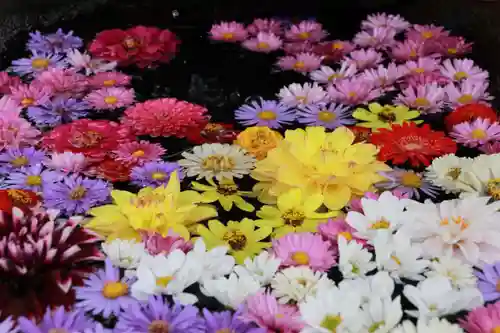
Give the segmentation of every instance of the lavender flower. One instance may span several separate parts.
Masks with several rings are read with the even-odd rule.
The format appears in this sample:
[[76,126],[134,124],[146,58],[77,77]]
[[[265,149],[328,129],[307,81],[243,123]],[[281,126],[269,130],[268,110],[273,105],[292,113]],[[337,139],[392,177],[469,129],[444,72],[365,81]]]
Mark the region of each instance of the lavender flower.
[[43,189],[44,204],[48,208],[52,208],[61,210],[65,212],[69,215],[84,213],[91,208],[107,201],[110,193],[110,189],[108,185],[104,180],[92,179],[76,175],[72,175],[63,178],[62,182],[55,182],[46,184]]
[[30,33],[30,38],[27,44],[27,50],[33,50],[38,52],[53,53],[62,53],[68,51],[72,49],[76,49],[80,48],[83,44],[82,39],[78,37],[73,35],[73,31],[66,33],[63,32],[62,29],[58,29],[55,33],[43,35],[38,31],[33,32],[35,33]]
[[167,184],[170,178],[172,172],[176,171],[181,180],[183,177],[183,173],[182,175],[181,169],[178,163],[174,163],[158,161],[152,161],[146,163],[143,165],[134,167],[131,171],[130,177],[133,184],[143,187],[149,186],[156,187]]
[[59,96],[41,106],[37,106],[29,107],[27,111],[27,116],[38,125],[42,126],[46,125],[51,126],[55,126],[63,123],[67,123],[86,116],[88,112],[89,107],[87,103],[71,98],[68,99],[64,97]]
[[308,126],[322,126],[329,129],[333,129],[342,126],[351,125],[355,123],[356,121],[350,117],[351,115],[349,108],[342,105],[333,103],[328,106],[325,102],[320,104],[301,107],[297,113],[297,121]]
[[483,296],[484,301],[486,302],[498,300],[500,297],[500,292],[498,289],[498,281],[500,281],[500,262],[495,262],[493,265],[485,264],[482,269],[482,272],[476,271],[475,275],[478,279],[477,286],[481,292]]
[[0,173],[6,174],[17,171],[24,167],[44,162],[46,159],[45,153],[36,149],[32,147],[25,148],[9,148],[0,153]]
[[0,186],[2,188],[8,188],[23,189],[30,190],[36,192],[41,192],[43,187],[49,184],[59,181],[62,177],[60,173],[53,171],[48,170],[44,170],[41,164],[37,164],[32,166],[23,168],[19,171],[10,173]]
[[41,72],[45,71],[50,68],[65,67],[65,63],[63,60],[63,56],[57,55],[53,55],[49,53],[42,53],[34,51],[30,58],[23,58],[16,60],[12,62],[12,70],[16,73],[20,75],[37,74]]
[[203,313],[206,323],[206,333],[230,332],[247,333],[265,333],[268,331],[262,328],[258,328],[250,323],[245,323],[239,319],[241,315],[239,311],[233,314],[231,311],[217,312],[212,313],[205,309],[203,309]]
[[274,100],[265,100],[261,99],[260,102],[254,101],[248,104],[242,106],[235,111],[235,119],[240,122],[244,126],[266,126],[270,128],[280,128],[282,124],[289,124],[295,120],[295,113],[287,106]]
[[171,306],[165,303],[161,297],[156,297],[152,296],[146,304],[134,304],[129,307],[127,311],[120,314],[117,326],[115,327],[116,332],[128,333],[143,332],[157,332],[180,333],[205,333],[205,321],[198,316],[198,309],[192,305],[183,306],[179,304],[175,304]]
[[14,322],[12,319],[12,317],[9,317],[4,320],[0,322],[0,333],[17,333],[20,331],[19,330],[16,326],[15,320]]
[[112,333],[112,330],[104,328],[100,323],[96,323],[94,328],[87,328],[80,332],[83,333]]
[[379,173],[388,180],[376,184],[377,187],[387,190],[396,191],[410,198],[420,199],[420,192],[424,192],[428,197],[435,198],[438,193],[438,188],[427,181],[423,174],[408,170],[398,168],[394,168],[392,171]]
[[20,317],[18,320],[20,330],[25,333],[41,333],[64,332],[78,332],[94,326],[94,324],[87,318],[83,312],[77,311],[66,312],[62,306],[53,311],[48,308],[42,320],[37,326],[36,322],[24,317]]

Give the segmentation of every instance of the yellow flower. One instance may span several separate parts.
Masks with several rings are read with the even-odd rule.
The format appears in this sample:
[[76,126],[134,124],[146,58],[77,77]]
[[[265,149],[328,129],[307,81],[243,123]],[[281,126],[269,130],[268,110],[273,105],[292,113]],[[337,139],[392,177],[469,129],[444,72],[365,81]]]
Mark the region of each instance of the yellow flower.
[[267,154],[270,150],[275,148],[279,142],[283,139],[282,135],[278,132],[271,129],[267,127],[250,127],[241,132],[237,137],[234,143],[240,146],[248,151],[251,155],[255,156],[257,160],[261,160],[265,158]]
[[271,246],[271,242],[261,242],[271,234],[272,228],[266,227],[256,228],[255,221],[245,218],[241,222],[229,221],[226,227],[219,220],[212,220],[208,222],[208,228],[202,225],[198,225],[198,234],[204,239],[205,243],[209,249],[219,246],[229,246],[229,252],[235,259],[238,264],[243,264],[245,259],[261,252],[263,249]]
[[401,124],[404,122],[411,121],[419,124],[423,122],[422,120],[412,120],[419,116],[420,112],[416,110],[411,110],[407,107],[402,105],[394,106],[387,105],[383,106],[377,103],[370,103],[368,106],[368,110],[361,108],[356,109],[353,113],[353,117],[364,122],[358,123],[357,126],[369,128],[376,131],[380,128],[391,128],[391,124]]
[[93,217],[85,226],[111,241],[116,238],[125,239],[140,239],[140,231],[156,232],[165,236],[171,231],[186,239],[190,239],[190,231],[197,222],[217,216],[217,212],[213,206],[207,205],[202,205],[202,198],[200,194],[194,191],[180,191],[180,183],[175,171],[171,177],[168,184],[154,189],[149,187],[140,190],[138,194],[116,190],[112,191],[113,204],[93,208],[89,212]]
[[367,191],[374,190],[373,184],[385,179],[378,172],[383,171],[390,171],[389,167],[375,158],[378,151],[376,145],[365,143],[359,143],[353,144],[355,136],[347,127],[340,127],[329,133],[322,127],[309,127],[305,129],[290,130],[285,133],[285,138],[276,148],[269,152],[265,159],[257,162],[256,167],[250,175],[260,182],[254,192],[260,191],[259,198],[265,199],[268,204],[271,198],[275,199],[281,194],[293,188],[301,188],[304,197],[320,194],[324,196],[324,204],[331,210],[339,210],[345,206],[353,195],[360,195]]
[[251,196],[252,192],[239,191],[237,186],[233,180],[224,179],[217,184],[211,179],[207,180],[210,185],[206,185],[196,182],[191,182],[191,186],[198,191],[202,191],[201,195],[202,197],[202,202],[206,203],[219,202],[225,211],[229,211],[233,208],[233,203],[240,209],[244,211],[250,212],[254,211],[254,206],[243,199],[242,196]]
[[277,207],[273,206],[264,206],[257,212],[257,216],[262,219],[255,222],[260,227],[268,226],[274,228],[273,236],[280,237],[286,234],[294,232],[316,232],[318,224],[326,222],[328,218],[337,215],[338,212],[319,213],[315,212],[322,206],[324,200],[323,195],[319,194],[313,195],[308,197],[304,197],[301,189],[296,188],[288,191],[280,195],[277,199]]

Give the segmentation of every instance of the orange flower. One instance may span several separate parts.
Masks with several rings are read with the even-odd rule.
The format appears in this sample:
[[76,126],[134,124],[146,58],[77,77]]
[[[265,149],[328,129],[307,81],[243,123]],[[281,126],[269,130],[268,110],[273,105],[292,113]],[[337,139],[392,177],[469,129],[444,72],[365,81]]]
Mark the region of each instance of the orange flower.
[[277,145],[284,137],[278,132],[266,127],[254,126],[256,127],[250,127],[241,132],[237,137],[234,143],[240,146],[248,151],[251,155],[255,156],[257,160],[263,160],[267,155],[268,151],[274,149]]

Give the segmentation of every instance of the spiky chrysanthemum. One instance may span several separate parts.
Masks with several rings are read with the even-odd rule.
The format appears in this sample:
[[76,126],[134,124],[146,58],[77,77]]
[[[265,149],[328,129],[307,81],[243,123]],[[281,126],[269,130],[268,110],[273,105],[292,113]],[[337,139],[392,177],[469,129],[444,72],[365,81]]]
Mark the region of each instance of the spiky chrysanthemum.
[[82,280],[91,270],[91,264],[103,257],[97,246],[98,236],[90,231],[80,227],[76,220],[56,220],[55,214],[41,211],[37,212],[24,212],[14,206],[11,214],[0,212],[0,311],[3,318],[11,315],[18,316],[22,315],[40,317],[47,307],[74,304],[74,293],[72,286],[82,284]]

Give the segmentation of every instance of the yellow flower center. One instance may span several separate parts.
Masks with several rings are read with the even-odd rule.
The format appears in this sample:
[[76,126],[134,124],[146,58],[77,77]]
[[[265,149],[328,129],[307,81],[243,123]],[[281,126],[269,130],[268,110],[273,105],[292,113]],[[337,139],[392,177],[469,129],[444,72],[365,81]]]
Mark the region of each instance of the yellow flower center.
[[131,204],[136,207],[139,208],[145,207],[154,204],[159,204],[163,202],[166,198],[164,195],[155,193],[152,193],[144,195],[138,197],[131,200]]
[[291,257],[294,262],[299,265],[308,265],[310,260],[309,256],[306,252],[300,251],[296,252],[294,252]]
[[106,298],[111,299],[115,299],[117,298],[128,294],[128,286],[126,283],[120,282],[106,282],[102,291],[103,296]]
[[432,32],[430,31],[423,31],[421,34],[422,37],[426,39],[432,38],[434,36]]
[[491,333],[500,333],[500,326],[494,326],[496,327],[492,328]]
[[370,227],[370,229],[375,230],[385,229],[389,229],[391,225],[385,218],[383,218],[373,223]]
[[155,180],[163,180],[167,177],[165,173],[161,172],[154,172],[153,174],[152,172],[151,178]]
[[425,69],[423,68],[418,67],[420,68],[415,68],[414,71],[416,73],[421,74],[425,72]]
[[339,234],[338,232],[338,237],[342,236],[343,237],[348,241],[351,241],[352,239],[353,238],[351,233],[349,232],[340,232]]
[[240,251],[244,249],[247,244],[247,238],[241,231],[237,230],[233,230],[225,233],[223,237],[223,240],[229,244],[229,245],[233,251]]
[[263,120],[275,120],[277,117],[275,112],[269,110],[265,110],[258,113],[258,118],[262,119]]
[[393,255],[390,256],[390,257],[396,264],[400,266],[401,265],[401,261],[400,260],[397,256]]
[[344,47],[342,43],[338,42],[332,44],[332,49],[337,50],[342,50]]
[[415,50],[411,50],[409,54],[410,57],[413,58],[417,57],[417,52]]
[[327,123],[331,122],[336,119],[336,117],[335,113],[325,110],[321,111],[320,111],[317,116],[320,121]]
[[293,67],[296,69],[303,69],[305,67],[305,63],[302,61],[297,61],[294,65]]
[[217,188],[217,192],[222,195],[227,196],[232,195],[238,193],[238,188],[236,184],[218,184]]
[[32,98],[26,97],[22,99],[21,103],[23,106],[24,107],[30,106],[34,104],[35,100]]
[[460,79],[468,78],[469,76],[466,72],[462,71],[460,71],[454,74],[454,79],[457,80],[462,80]]
[[422,97],[419,97],[415,99],[415,105],[421,107],[425,107],[430,105],[430,101],[426,98]]
[[32,203],[33,200],[28,193],[23,190],[11,189],[7,189],[7,193],[10,199],[15,203],[19,203],[28,204]]
[[33,60],[32,60],[31,64],[33,69],[39,70],[46,69],[49,67],[49,60],[45,58],[37,58]]
[[202,168],[206,170],[211,170],[214,172],[227,172],[233,170],[236,164],[232,157],[221,155],[211,155],[207,157],[202,161]]
[[145,152],[142,150],[138,150],[133,153],[132,154],[133,157],[141,157],[145,155]]
[[173,276],[163,276],[161,277],[157,277],[156,280],[156,286],[163,288],[166,288],[168,285],[174,278]]
[[108,80],[103,81],[103,86],[107,87],[111,87],[115,85],[116,84],[116,80],[112,79]]
[[24,157],[26,156],[21,156],[14,159],[10,162],[14,167],[21,167],[27,165],[29,162],[28,158]]
[[104,102],[107,104],[116,104],[118,102],[118,98],[114,96],[108,96],[104,98]]
[[492,198],[496,200],[500,200],[500,178],[495,178],[489,180],[486,187],[487,191],[487,194],[491,196]]
[[169,333],[169,326],[167,321],[163,320],[155,320],[151,322],[151,323],[148,327],[148,329],[147,333]]
[[344,75],[339,73],[335,73],[333,74],[328,77],[328,81],[331,81],[335,79],[343,78],[344,76]]
[[386,109],[384,109],[377,115],[379,120],[382,122],[389,123],[396,121],[396,115],[393,111]]
[[487,132],[482,129],[481,129],[478,128],[471,131],[471,138],[474,139],[480,139],[478,140],[485,139],[487,136]]
[[454,180],[459,179],[457,178],[461,175],[462,169],[460,168],[450,168],[446,174],[446,176],[448,176]]
[[422,185],[422,178],[414,172],[410,171],[406,172],[405,171],[401,177],[401,183],[403,186],[415,188],[420,188]]
[[234,34],[229,32],[225,33],[223,33],[222,38],[225,40],[232,40],[234,38]]
[[473,100],[473,96],[470,94],[465,94],[458,98],[458,102],[462,104],[466,104],[472,102]]
[[448,48],[447,51],[449,54],[455,54],[459,51],[455,48]]
[[76,132],[71,139],[71,144],[76,147],[79,148],[84,148],[91,147],[99,143],[103,138],[103,137],[100,133],[93,131],[87,131],[85,132]]
[[66,329],[60,328],[53,328],[48,330],[48,333],[69,333]]
[[267,49],[271,46],[266,42],[260,42],[257,44],[257,48],[260,49]]
[[380,321],[372,324],[368,329],[368,333],[373,333],[377,331],[380,328],[385,325],[385,321]]
[[26,184],[30,186],[38,186],[42,184],[42,180],[40,176],[37,176],[31,175],[26,177]]
[[297,35],[300,39],[306,39],[310,37],[310,33],[308,32],[302,32]]
[[78,200],[82,199],[85,195],[87,190],[82,186],[77,186],[70,194],[70,198],[73,200]]
[[297,96],[295,97],[297,101],[304,103],[306,102],[307,98],[306,96]]
[[357,93],[352,91],[347,94],[349,98],[350,97],[353,98],[357,97]]
[[228,328],[222,328],[224,329],[220,329],[215,332],[216,333],[235,333]]
[[133,49],[137,47],[138,45],[138,41],[135,39],[131,37],[128,37],[124,39],[123,44],[127,49]]
[[[460,230],[462,230],[462,231],[468,228],[469,227],[469,223],[462,217],[461,216],[457,217],[452,217],[451,219],[451,223],[460,226]],[[442,226],[446,226],[450,225],[450,219],[449,218],[445,218],[440,221],[440,225]]]
[[285,225],[289,225],[293,227],[297,227],[302,225],[306,216],[303,212],[290,209],[281,215]]
[[336,333],[337,331],[338,326],[342,323],[342,317],[338,315],[326,315],[320,324],[321,327],[326,329],[330,332],[332,333]]

